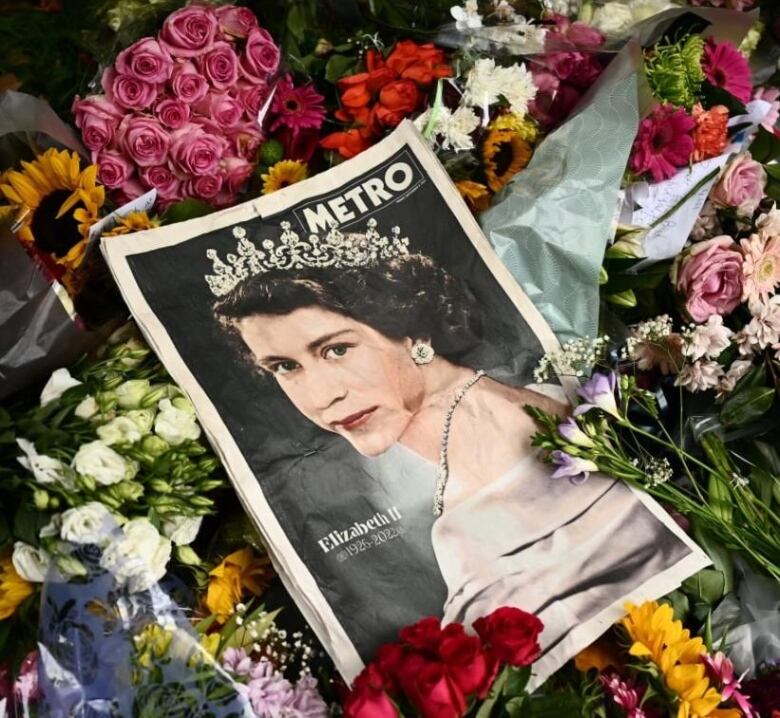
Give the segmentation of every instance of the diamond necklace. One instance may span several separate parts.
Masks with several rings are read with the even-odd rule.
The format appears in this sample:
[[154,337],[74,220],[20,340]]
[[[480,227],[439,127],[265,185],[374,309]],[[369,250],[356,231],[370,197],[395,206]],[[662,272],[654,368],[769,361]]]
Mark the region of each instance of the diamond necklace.
[[445,416],[441,440],[437,478],[433,502],[433,515],[437,517],[443,513],[443,498],[449,476],[448,447],[451,424],[455,410],[470,388],[476,384],[486,373],[482,370],[478,370],[467,383],[457,390]]

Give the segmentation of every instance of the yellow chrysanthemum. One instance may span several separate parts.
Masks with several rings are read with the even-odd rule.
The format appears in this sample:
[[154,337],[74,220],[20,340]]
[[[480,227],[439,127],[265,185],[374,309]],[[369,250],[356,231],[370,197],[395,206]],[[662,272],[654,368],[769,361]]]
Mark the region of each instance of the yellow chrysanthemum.
[[103,237],[118,236],[139,231],[150,229],[160,226],[160,220],[156,218],[150,218],[145,210],[144,211],[132,212],[123,217],[117,217],[117,224],[111,229],[102,234]]
[[273,192],[296,183],[307,178],[308,172],[306,163],[295,160],[281,160],[270,167],[268,173],[262,175],[263,185],[262,191],[264,195]]
[[0,620],[4,620],[13,615],[20,604],[33,593],[33,586],[16,572],[10,556],[5,556],[0,559]]
[[215,568],[210,573],[209,583],[205,603],[210,612],[216,614],[218,622],[223,623],[234,610],[235,605],[241,600],[245,590],[257,595],[262,593],[273,574],[269,558],[265,556],[256,556],[251,548],[247,547],[229,555]]
[[489,131],[483,143],[482,150],[483,169],[488,185],[493,192],[497,192],[506,185],[515,174],[526,167],[532,156],[532,146],[515,131],[508,130],[493,130]]
[[90,165],[82,170],[79,156],[74,152],[51,148],[31,162],[22,162],[22,169],[7,172],[0,183],[0,191],[16,210],[18,227],[17,236],[25,242],[34,243],[37,248],[52,255],[58,263],[71,270],[76,268],[83,258],[88,230],[99,219],[99,212],[105,200],[105,188],[97,183],[97,165]]
[[522,116],[516,113],[509,112],[496,116],[496,118],[490,123],[489,130],[511,130],[527,142],[534,144],[538,138],[539,130],[537,123],[529,116]]

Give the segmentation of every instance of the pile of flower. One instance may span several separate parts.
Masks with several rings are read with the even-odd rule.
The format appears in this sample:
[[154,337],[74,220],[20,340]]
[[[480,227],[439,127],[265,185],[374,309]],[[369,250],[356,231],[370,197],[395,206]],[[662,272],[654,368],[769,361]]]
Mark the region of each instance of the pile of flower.
[[523,700],[527,697],[525,687],[531,675],[531,666],[541,653],[538,638],[544,626],[538,618],[517,608],[505,606],[474,622],[473,627],[477,635],[468,634],[461,623],[451,623],[443,627],[437,618],[426,618],[399,631],[400,642],[381,646],[374,661],[369,664],[358,677],[344,703],[344,712],[347,718],[367,718],[371,716],[422,715],[461,716],[484,711],[487,697],[491,706],[499,702],[502,706],[512,699],[516,708],[521,709]]
[[280,61],[280,49],[251,10],[233,5],[189,5],[168,15],[157,37],[143,37],[118,54],[115,63],[104,71],[101,81],[103,94],[74,99],[73,111],[84,141],[99,169],[99,178],[120,204],[155,188],[161,209],[178,200],[193,197],[218,207],[233,205],[254,170],[257,150],[266,134],[260,116],[272,92],[278,93],[266,117],[270,130],[285,128],[289,143],[301,128],[318,128],[324,115],[319,96],[310,89],[305,97],[316,96],[307,114],[289,76],[274,84]]

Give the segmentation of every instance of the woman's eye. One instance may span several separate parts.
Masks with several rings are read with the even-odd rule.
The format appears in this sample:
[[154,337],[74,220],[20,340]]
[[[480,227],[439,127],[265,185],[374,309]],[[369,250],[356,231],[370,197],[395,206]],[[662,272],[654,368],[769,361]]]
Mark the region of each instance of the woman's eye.
[[297,362],[293,361],[284,361],[276,364],[271,367],[272,374],[281,375],[288,374],[298,368]]
[[323,353],[324,358],[328,359],[331,358],[339,358],[345,356],[349,348],[348,344],[340,344],[327,347]]

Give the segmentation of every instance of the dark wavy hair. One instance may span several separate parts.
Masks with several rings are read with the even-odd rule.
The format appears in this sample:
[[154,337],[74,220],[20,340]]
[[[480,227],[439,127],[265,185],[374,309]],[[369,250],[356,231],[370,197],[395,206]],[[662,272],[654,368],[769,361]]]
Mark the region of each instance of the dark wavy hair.
[[436,353],[456,363],[482,342],[483,320],[478,301],[465,283],[455,278],[424,255],[408,254],[377,262],[368,266],[341,268],[306,268],[298,270],[274,270],[248,278],[214,306],[214,312],[221,324],[236,334],[235,321],[254,315],[283,315],[305,307],[317,306],[351,318],[367,325],[391,339],[429,339]]

